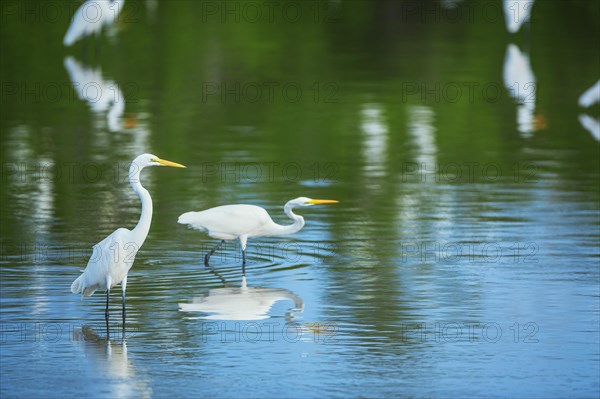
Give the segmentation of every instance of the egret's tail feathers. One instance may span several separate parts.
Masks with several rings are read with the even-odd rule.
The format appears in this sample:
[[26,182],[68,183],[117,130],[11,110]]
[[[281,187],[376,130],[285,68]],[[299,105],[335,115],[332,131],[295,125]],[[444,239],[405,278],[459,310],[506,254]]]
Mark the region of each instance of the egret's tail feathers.
[[70,46],[74,43],[74,39],[69,35],[66,35],[63,40],[63,45],[66,46]]
[[75,23],[72,22],[71,25],[68,30],[63,39],[63,45],[68,47],[69,46],[73,45],[81,36],[81,29],[79,29],[79,33]]
[[178,221],[179,224],[193,224],[194,222],[194,215],[198,212],[187,212],[179,216]]
[[193,212],[188,212],[183,214],[179,216],[178,223],[186,225],[190,228],[208,233],[210,232],[204,225],[203,212],[197,212],[191,211]]
[[192,212],[187,212],[179,216],[178,223],[181,224],[188,225],[188,227],[199,230],[206,231],[206,229],[203,224],[202,212],[198,212],[190,211]]
[[95,291],[95,289],[87,287],[85,283],[85,276],[86,275],[82,274],[72,283],[71,288],[71,292],[76,294],[80,293],[84,296],[88,296],[92,295]]
[[81,275],[74,281],[73,282],[71,286],[71,292],[74,293],[74,294],[79,293],[82,291],[82,285],[83,275]]

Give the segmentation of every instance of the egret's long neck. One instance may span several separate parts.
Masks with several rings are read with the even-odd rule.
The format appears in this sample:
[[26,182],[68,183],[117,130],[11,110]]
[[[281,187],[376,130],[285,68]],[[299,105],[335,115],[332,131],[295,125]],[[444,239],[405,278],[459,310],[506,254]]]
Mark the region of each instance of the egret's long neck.
[[106,17],[113,15],[115,19],[122,10],[124,5],[124,0],[113,0],[109,2],[106,2],[106,7],[114,14],[110,14]]
[[134,235],[137,245],[141,246],[145,240],[148,234],[150,229],[153,211],[153,206],[151,197],[148,191],[140,184],[140,172],[143,169],[133,162],[129,170],[129,179],[132,187],[139,197],[141,202],[142,208],[141,214],[138,222],[136,226],[133,230]]
[[273,223],[272,230],[272,235],[281,235],[292,234],[302,229],[305,224],[304,217],[297,215],[292,211],[293,207],[294,206],[288,203],[284,206],[284,211],[287,216],[295,222],[286,226]]

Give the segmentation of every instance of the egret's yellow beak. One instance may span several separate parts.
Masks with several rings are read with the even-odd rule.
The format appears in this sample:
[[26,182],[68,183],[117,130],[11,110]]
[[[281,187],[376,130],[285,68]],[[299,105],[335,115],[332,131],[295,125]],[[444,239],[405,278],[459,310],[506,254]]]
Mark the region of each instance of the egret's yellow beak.
[[159,158],[155,160],[157,162],[164,166],[167,166],[181,168],[186,168],[186,166],[173,162],[166,160],[164,160]]
[[312,199],[307,202],[314,205],[321,204],[332,204],[337,203],[340,201],[334,200],[326,200],[316,199]]

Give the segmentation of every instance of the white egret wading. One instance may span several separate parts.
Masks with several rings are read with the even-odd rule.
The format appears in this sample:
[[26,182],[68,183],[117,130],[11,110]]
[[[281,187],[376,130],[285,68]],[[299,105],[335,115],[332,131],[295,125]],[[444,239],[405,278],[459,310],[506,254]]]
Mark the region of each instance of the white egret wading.
[[181,215],[178,219],[178,223],[187,225],[191,228],[205,232],[211,237],[222,241],[204,256],[204,264],[208,267],[210,257],[225,241],[239,239],[242,247],[242,271],[245,276],[246,250],[247,240],[251,237],[278,236],[296,233],[305,225],[304,218],[293,213],[292,209],[299,206],[305,207],[320,204],[331,204],[339,202],[334,200],[322,200],[299,197],[286,203],[284,207],[285,214],[294,222],[289,225],[280,225],[274,222],[264,208],[257,206],[240,204],[219,206],[198,212],[188,212]]
[[108,26],[114,24],[124,5],[124,0],[86,0],[76,11],[73,17],[70,25],[64,37],[63,42],[64,46],[70,46],[82,38],[91,35],[98,35],[104,26]]
[[72,293],[80,293],[84,296],[90,296],[97,290],[106,290],[106,305],[105,316],[107,333],[109,337],[109,309],[110,289],[118,284],[122,285],[122,312],[123,330],[125,329],[126,313],[125,307],[126,295],[127,275],[133,264],[135,256],[147,237],[151,224],[153,209],[152,200],[150,194],[140,183],[140,173],[145,167],[154,166],[167,166],[181,168],[185,168],[185,166],[169,161],[163,160],[152,154],[143,154],[133,160],[129,170],[129,182],[141,200],[142,208],[140,219],[134,229],[119,228],[99,243],[94,246],[93,253],[83,273],[72,283],[71,288]]

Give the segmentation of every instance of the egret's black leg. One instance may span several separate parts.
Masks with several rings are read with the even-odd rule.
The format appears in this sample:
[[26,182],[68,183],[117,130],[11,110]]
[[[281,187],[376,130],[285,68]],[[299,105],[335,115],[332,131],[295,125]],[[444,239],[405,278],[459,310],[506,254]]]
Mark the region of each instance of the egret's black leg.
[[106,291],[106,300],[105,317],[106,327],[107,339],[111,338],[110,337],[109,322],[109,305],[110,299],[109,301],[110,295],[110,291],[108,288]]
[[242,249],[242,260],[243,258],[242,267],[242,271],[244,276],[245,276],[245,272],[246,258],[246,250],[244,249]]
[[127,280],[127,276],[125,276],[122,281],[121,283],[122,291],[122,338],[124,341],[125,337],[126,314],[126,294]]
[[126,314],[126,294],[125,290],[123,290],[122,295],[122,335],[123,339],[125,338],[125,334]]
[[210,266],[207,266],[214,275],[220,280],[224,287],[228,286],[228,284],[221,274],[219,274],[215,268],[209,265]]
[[210,252],[206,254],[204,260],[204,264],[205,266],[209,266],[209,262],[210,256],[212,256],[220,247],[225,241],[226,240],[221,240],[218,245],[213,248]]

